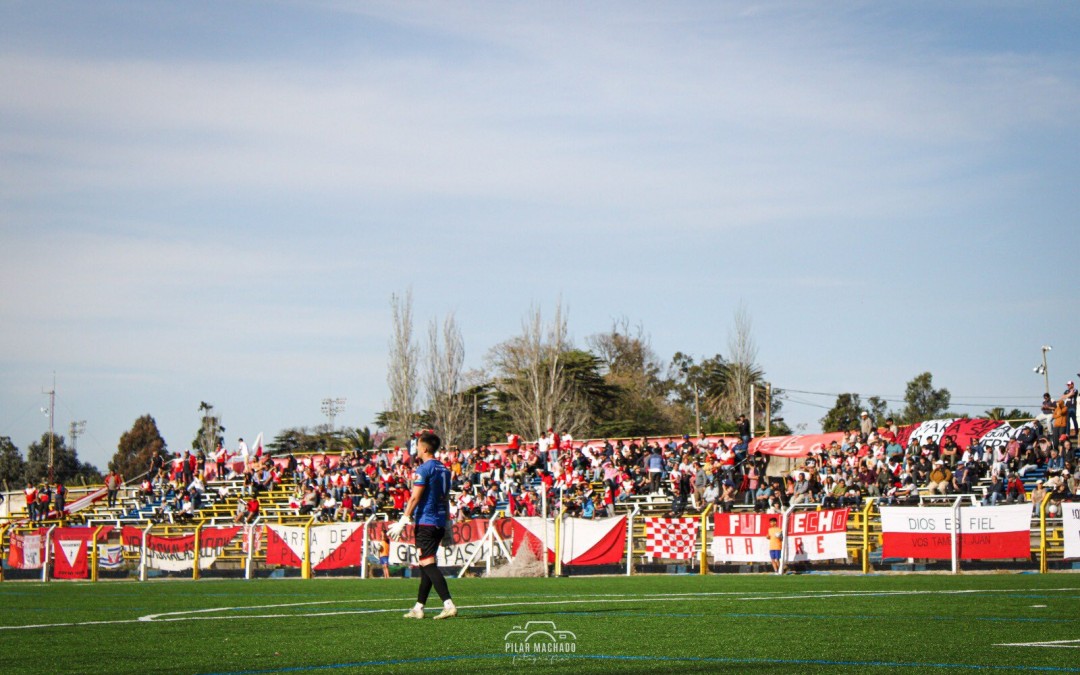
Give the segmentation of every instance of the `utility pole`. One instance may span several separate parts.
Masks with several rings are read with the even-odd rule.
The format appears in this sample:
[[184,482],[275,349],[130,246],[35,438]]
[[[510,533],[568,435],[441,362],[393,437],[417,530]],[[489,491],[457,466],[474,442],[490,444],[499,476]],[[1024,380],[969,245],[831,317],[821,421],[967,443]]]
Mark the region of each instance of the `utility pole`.
[[750,383],[750,404],[749,408],[750,418],[750,428],[751,438],[755,437],[754,436],[756,424],[755,413],[755,385]]
[[766,390],[765,411],[766,418],[765,425],[765,433],[766,437],[771,437],[771,383],[766,382],[765,385]]

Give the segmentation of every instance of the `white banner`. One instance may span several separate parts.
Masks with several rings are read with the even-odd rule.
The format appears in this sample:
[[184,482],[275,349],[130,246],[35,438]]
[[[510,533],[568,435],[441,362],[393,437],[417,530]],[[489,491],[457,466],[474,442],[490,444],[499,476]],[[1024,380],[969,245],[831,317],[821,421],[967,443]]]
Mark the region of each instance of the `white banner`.
[[795,511],[788,515],[787,533],[785,551],[785,560],[790,562],[847,559],[847,524],[849,508],[817,511]]
[[1080,502],[1066,502],[1061,504],[1062,512],[1062,522],[1064,534],[1064,558],[1080,558]]

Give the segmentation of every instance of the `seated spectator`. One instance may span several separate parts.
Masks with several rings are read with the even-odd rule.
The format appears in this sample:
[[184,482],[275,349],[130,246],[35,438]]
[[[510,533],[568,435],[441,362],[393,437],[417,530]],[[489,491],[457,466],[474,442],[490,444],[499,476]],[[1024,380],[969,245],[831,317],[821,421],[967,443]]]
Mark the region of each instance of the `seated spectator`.
[[1006,488],[1006,503],[1022,502],[1026,501],[1026,490],[1020,477],[1016,472],[1010,475]]
[[935,460],[934,467],[930,474],[927,486],[931,495],[937,494],[942,495],[946,495],[952,483],[952,472],[946,467],[943,460]]
[[[1004,501],[1006,497],[1006,482],[996,470],[991,472],[990,483],[987,489],[986,497],[982,501],[983,505],[995,505],[1000,501]],[[1042,481],[1039,481],[1040,486]]]
[[720,487],[714,482],[707,486],[702,495],[702,510],[709,504],[716,504],[720,495]]
[[838,479],[824,498],[823,505],[826,508],[838,508],[844,505],[848,490],[846,483],[843,479]]
[[192,522],[194,519],[194,504],[189,493],[183,496],[182,504],[178,512],[173,515],[173,522],[182,524]]
[[721,487],[721,491],[719,499],[719,504],[720,508],[723,513],[731,513],[737,497],[737,491],[733,481],[728,478],[724,478]]
[[799,472],[793,487],[792,495],[790,503],[793,505],[802,504],[807,504],[812,503],[812,496],[810,482],[805,472]]
[[956,471],[953,473],[951,485],[952,490],[958,494],[969,494],[972,490],[971,470],[967,463],[960,461],[957,465]]
[[765,481],[762,480],[754,494],[754,512],[763,512],[768,510],[770,502],[774,494],[773,488]]

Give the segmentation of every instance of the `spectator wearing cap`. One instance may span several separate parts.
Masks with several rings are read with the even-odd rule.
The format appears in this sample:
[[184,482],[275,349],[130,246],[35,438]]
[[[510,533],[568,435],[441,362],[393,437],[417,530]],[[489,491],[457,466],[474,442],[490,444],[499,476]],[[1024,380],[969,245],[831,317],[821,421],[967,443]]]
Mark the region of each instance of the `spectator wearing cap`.
[[868,440],[870,435],[874,430],[874,424],[867,411],[863,410],[860,414],[860,438],[862,443],[866,443]]
[[972,488],[972,478],[970,465],[966,462],[960,461],[957,466],[952,478],[952,489],[958,494],[967,494],[971,492]]
[[936,494],[945,495],[951,484],[952,478],[952,473],[945,465],[944,461],[939,459],[934,462],[934,466],[930,474],[927,486],[931,495]]

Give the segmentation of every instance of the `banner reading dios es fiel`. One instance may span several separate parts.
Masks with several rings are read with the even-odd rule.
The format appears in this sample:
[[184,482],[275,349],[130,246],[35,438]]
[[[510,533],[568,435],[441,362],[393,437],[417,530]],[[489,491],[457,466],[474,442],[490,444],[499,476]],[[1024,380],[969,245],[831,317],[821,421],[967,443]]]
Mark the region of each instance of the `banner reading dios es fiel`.
[[1030,542],[1032,503],[992,506],[967,506],[959,508],[959,520],[954,515],[954,509],[947,507],[881,507],[882,537],[882,555],[886,558],[909,558],[939,560],[952,560],[952,536],[955,529],[959,534],[959,560],[1009,559],[1030,558]]

